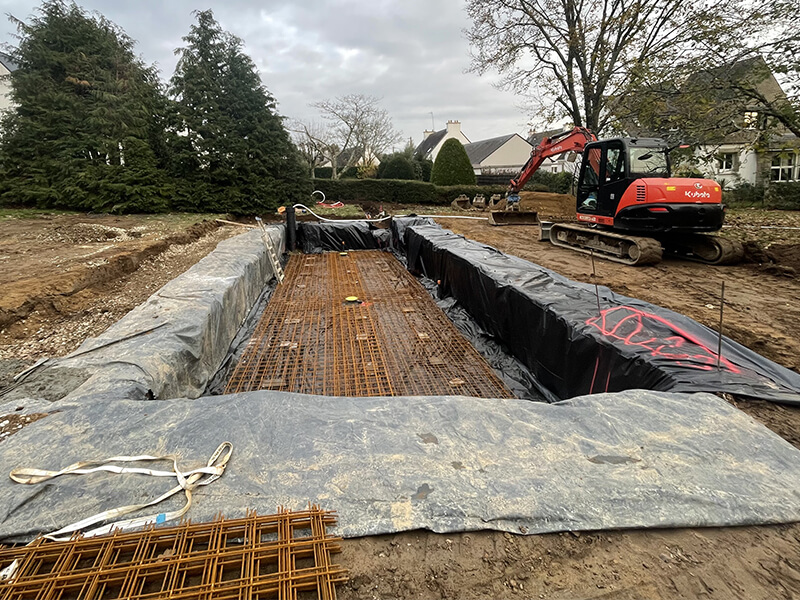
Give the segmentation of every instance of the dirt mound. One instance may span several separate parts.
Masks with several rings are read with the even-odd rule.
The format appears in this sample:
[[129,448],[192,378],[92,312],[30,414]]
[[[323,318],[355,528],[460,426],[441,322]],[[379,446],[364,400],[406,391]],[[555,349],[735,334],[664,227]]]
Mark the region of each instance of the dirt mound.
[[143,234],[135,228],[128,230],[118,227],[109,226],[96,223],[75,223],[56,227],[37,236],[37,241],[76,244],[96,243],[111,240],[118,242],[139,238]]
[[556,220],[561,221],[575,218],[576,206],[576,199],[573,195],[542,192],[520,192],[520,209],[527,211],[536,211],[543,220]]
[[793,244],[773,244],[766,249],[768,253],[775,263],[782,267],[791,269],[796,273],[800,272],[800,246]]
[[[219,224],[213,221],[203,221],[178,232],[129,251],[122,251],[104,260],[86,262],[57,273],[44,276],[40,274],[8,283],[4,287],[4,293],[0,300],[0,330],[25,318],[35,310],[54,315],[73,310],[72,300],[78,293],[87,288],[111,281],[136,270],[144,260],[161,254],[173,245],[181,245],[188,244],[217,228]],[[112,231],[119,228],[101,226],[86,229],[99,235],[105,230]],[[120,238],[106,238],[118,242]]]

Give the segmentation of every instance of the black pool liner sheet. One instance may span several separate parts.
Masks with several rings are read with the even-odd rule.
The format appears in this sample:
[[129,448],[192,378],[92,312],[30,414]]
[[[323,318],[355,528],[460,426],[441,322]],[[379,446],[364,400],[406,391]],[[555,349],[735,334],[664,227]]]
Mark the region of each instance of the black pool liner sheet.
[[717,353],[718,333],[674,311],[614,293],[606,287],[599,287],[600,311],[594,286],[573,281],[542,267],[465,238],[435,225],[416,225],[405,228],[408,268],[440,283],[441,294],[453,296],[483,329],[503,342],[504,346],[529,369],[536,379],[561,400],[586,394],[637,389],[683,392],[714,392],[800,405],[800,374],[793,372],[724,337],[720,357]]

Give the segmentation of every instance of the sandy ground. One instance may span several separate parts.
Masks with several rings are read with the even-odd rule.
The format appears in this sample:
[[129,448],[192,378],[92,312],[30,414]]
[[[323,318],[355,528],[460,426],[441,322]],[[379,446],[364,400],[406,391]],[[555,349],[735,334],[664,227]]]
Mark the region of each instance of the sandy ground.
[[[630,531],[522,536],[483,531],[445,536],[422,531],[344,541],[341,561],[351,572],[351,581],[339,590],[339,598],[522,598],[630,600],[686,598],[755,599],[800,598],[800,524],[734,528]],[[71,214],[0,219],[0,381],[41,357],[67,354],[89,336],[98,334],[163,285],[211,251],[219,241],[240,232],[235,227],[194,226],[197,216],[129,217],[88,216]],[[725,235],[759,241],[778,263],[714,267],[671,261],[638,270],[596,260],[597,281],[619,292],[661,304],[713,326],[717,319],[720,282],[726,281],[726,334],[787,367],[800,371],[800,322],[799,289],[794,263],[800,235],[794,230],[771,228],[800,226],[798,214],[741,211],[731,215]],[[486,223],[448,219],[440,222],[456,231],[551,268],[573,279],[593,281],[588,258],[535,241],[535,227],[490,228]],[[740,407],[800,448],[800,410],[764,403],[739,403]],[[16,416],[0,416],[2,440],[29,422]],[[537,206],[542,213],[569,213],[557,202]]]

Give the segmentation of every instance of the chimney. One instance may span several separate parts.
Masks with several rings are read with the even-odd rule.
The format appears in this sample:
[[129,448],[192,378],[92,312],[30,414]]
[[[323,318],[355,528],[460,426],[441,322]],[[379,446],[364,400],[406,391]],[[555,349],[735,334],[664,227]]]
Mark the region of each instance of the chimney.
[[460,121],[454,120],[447,120],[447,137],[457,136],[461,131]]
[[426,139],[435,132],[431,130],[424,130],[423,133],[423,141]]

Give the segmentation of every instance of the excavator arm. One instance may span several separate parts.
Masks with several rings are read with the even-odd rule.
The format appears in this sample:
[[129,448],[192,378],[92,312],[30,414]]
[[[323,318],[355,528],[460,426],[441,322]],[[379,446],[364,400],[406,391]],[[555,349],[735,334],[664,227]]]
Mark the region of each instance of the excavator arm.
[[515,195],[519,192],[547,158],[569,152],[582,152],[586,144],[598,140],[588,129],[576,126],[573,130],[564,132],[548,138],[544,138],[538,146],[534,147],[528,160],[523,167],[517,178],[510,181],[509,194]]

